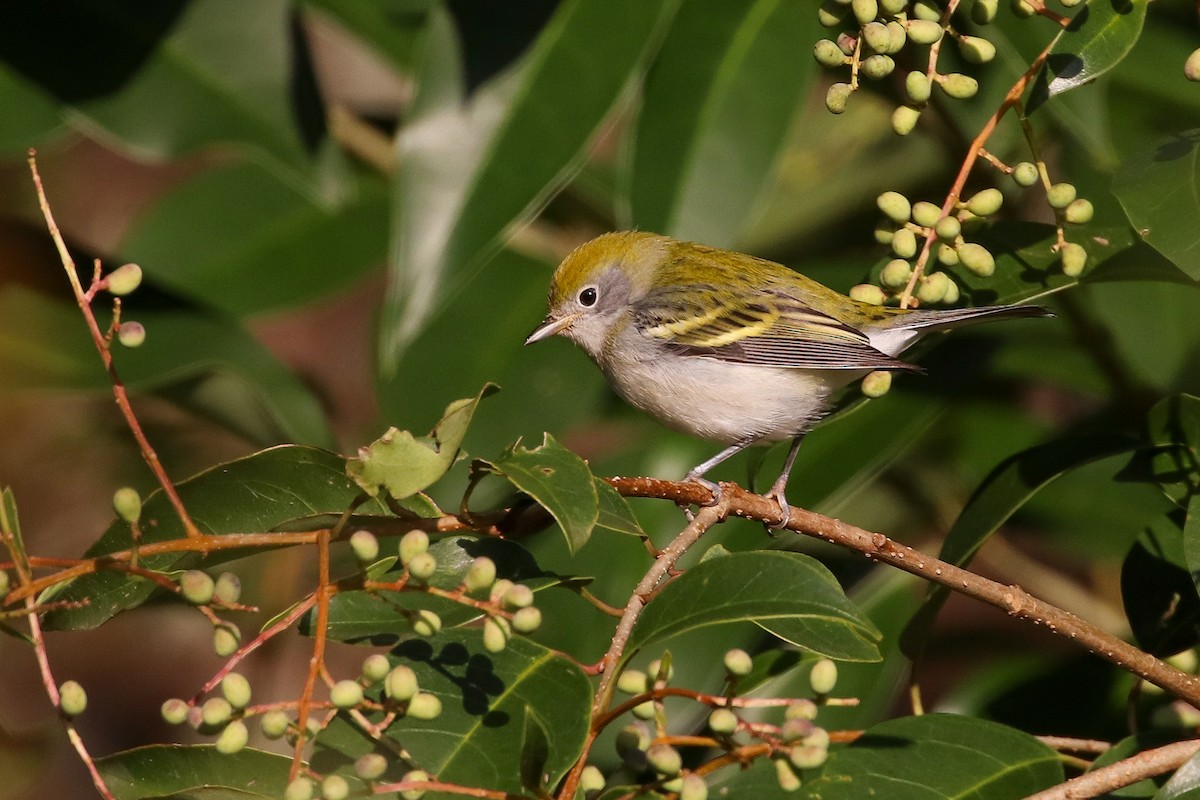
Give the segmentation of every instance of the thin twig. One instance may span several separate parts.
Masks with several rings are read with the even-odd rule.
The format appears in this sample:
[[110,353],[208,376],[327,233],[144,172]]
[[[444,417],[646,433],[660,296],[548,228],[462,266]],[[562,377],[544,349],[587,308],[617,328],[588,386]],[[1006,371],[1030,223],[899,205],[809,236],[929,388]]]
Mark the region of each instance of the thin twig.
[[303,765],[303,750],[308,741],[307,721],[318,676],[324,663],[330,600],[336,588],[330,578],[329,531],[321,531],[317,536],[318,554],[318,585],[315,592],[317,612],[313,634],[313,648],[306,680],[297,711],[297,727],[299,732],[294,749],[290,778],[294,780],[298,776]]
[[1028,797],[1024,800],[1079,800],[1101,796],[1144,779],[1174,771],[1200,751],[1200,739],[1191,739],[1140,752],[1128,758],[1095,770]]

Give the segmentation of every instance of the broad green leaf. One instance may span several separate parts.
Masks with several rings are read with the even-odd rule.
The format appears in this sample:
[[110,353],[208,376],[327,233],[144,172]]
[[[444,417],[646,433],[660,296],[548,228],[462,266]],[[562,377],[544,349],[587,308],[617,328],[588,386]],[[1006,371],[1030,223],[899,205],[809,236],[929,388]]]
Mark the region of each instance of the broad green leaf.
[[[333,439],[321,407],[311,390],[239,325],[237,321],[211,311],[178,306],[162,306],[138,296],[152,294],[149,286],[125,299],[123,319],[135,319],[147,327],[147,341],[134,351],[115,346],[114,360],[125,387],[137,391],[158,391],[171,396],[177,403],[211,416],[257,444],[266,445],[287,441],[331,446]],[[0,392],[34,388],[111,391],[111,386],[76,306],[12,284],[0,288]],[[101,314],[101,327],[107,325],[107,318]]]
[[363,177],[355,193],[334,206],[324,207],[257,163],[243,162],[221,166],[200,174],[174,188],[140,218],[118,248],[123,260],[138,262],[155,283],[208,305],[238,315],[289,307],[327,296],[384,263],[387,251],[388,195],[384,181]]
[[845,597],[838,582],[824,566],[810,557],[790,552],[742,552],[703,561],[663,587],[646,608],[630,638],[625,658],[646,645],[695,628],[730,622],[751,621],[788,642],[812,652],[841,660],[868,661],[879,659],[877,630]]
[[1118,64],[1133,47],[1141,35],[1149,0],[1104,0],[1082,6],[1067,28],[1059,34],[1048,57],[1043,79],[1048,80],[1047,93],[1051,97],[1091,82]]
[[531,707],[526,706],[524,710],[525,727],[520,756],[520,765],[521,781],[524,788],[535,793],[548,792],[545,784],[546,766],[549,756],[549,746],[550,734],[543,722]]
[[60,3],[30,5],[9,10],[0,31],[0,58],[70,107],[73,125],[141,157],[163,160],[180,157],[215,144],[232,144],[266,157],[295,175],[307,176],[312,170],[312,150],[325,131],[303,38],[294,35],[292,4],[284,0],[245,3],[238,0],[197,0],[191,2],[72,0]]
[[[541,445],[530,450],[516,444],[496,460],[482,462],[488,469],[504,476],[518,489],[527,494],[548,510],[561,527],[571,552],[576,551],[586,543],[599,520],[600,510],[598,490],[596,481],[586,463],[578,456],[565,448],[547,433]],[[610,508],[614,505],[609,501],[606,506]]]
[[1200,800],[1200,756],[1194,756],[1178,768],[1158,793],[1154,795],[1153,800]]
[[1200,592],[1200,493],[1195,493],[1190,498],[1183,527],[1183,536],[1184,552],[1187,569],[1196,588]]
[[[336,454],[304,446],[280,446],[216,466],[177,485],[178,493],[200,531],[212,534],[272,532],[285,526],[290,530],[304,529],[303,519],[324,514],[340,514],[362,495],[359,488],[345,476],[344,459]],[[100,571],[77,579],[48,593],[43,599],[82,603],[81,607],[50,611],[45,618],[47,627],[55,629],[89,629],[99,626],[120,612],[143,604],[158,587],[143,579],[116,572]],[[179,539],[185,535],[180,521],[160,489],[145,497],[140,523],[143,544]],[[247,555],[222,550],[202,562],[196,554],[176,553],[140,557],[139,566],[165,572]],[[129,549],[132,542],[129,524],[118,519],[86,553],[87,558]],[[359,508],[363,513],[386,514],[386,509],[373,502]],[[324,520],[318,519],[306,529],[328,527]]]
[[[991,535],[1032,497],[1064,473],[1086,464],[1134,450],[1138,444],[1129,438],[1113,433],[1067,438],[1037,446],[1015,454],[997,466],[969,499],[943,542],[939,558],[957,566],[966,566]],[[916,658],[923,648],[937,615],[948,596],[948,588],[931,585],[925,604],[913,617],[904,634],[904,649],[911,658]]]
[[1121,594],[1126,617],[1136,640],[1143,649],[1160,657],[1166,657],[1195,646],[1200,640],[1197,622],[1200,618],[1200,601],[1196,589],[1196,578],[1189,568],[1183,530],[1185,513],[1180,508],[1149,521],[1123,562],[1121,572]]
[[406,72],[411,69],[415,53],[419,47],[420,33],[429,10],[436,0],[376,0],[367,4],[355,0],[302,0],[303,5],[329,17],[367,44],[378,54],[389,61],[397,71]]
[[399,356],[431,319],[498,248],[506,231],[535,211],[574,170],[598,127],[638,70],[662,20],[674,9],[675,0],[564,0],[516,69],[491,81],[466,102],[462,94],[460,66],[445,53],[454,47],[437,12],[432,14],[425,66],[418,76],[419,106],[397,137],[396,216],[389,286],[381,315],[379,352],[381,373],[386,379],[394,373]]
[[833,750],[819,777],[805,784],[796,797],[814,800],[859,800],[868,796],[894,800],[969,800],[1008,800],[1026,796],[1062,782],[1064,778],[1059,755],[1027,733],[981,719],[943,714],[929,714],[886,721],[869,729],[849,747]]
[[595,483],[598,499],[598,514],[596,526],[617,532],[637,536],[645,536],[644,532],[628,503],[612,486],[602,479],[597,477]]
[[1156,404],[1147,415],[1148,438],[1158,448],[1148,452],[1145,460],[1149,479],[1154,481],[1172,501],[1182,508],[1189,508],[1193,498],[1200,493],[1200,398],[1185,393],[1165,398]]
[[716,4],[683,3],[648,74],[634,137],[630,195],[632,226],[721,247],[733,247],[769,183],[794,115],[816,71],[808,52],[795,43],[810,40],[818,28],[814,15],[801,5],[783,0],[733,0]]
[[64,129],[64,122],[58,105],[34,84],[0,60],[0,108],[8,109],[8,113],[0,114],[0,155],[21,155]]
[[454,463],[467,428],[480,400],[494,392],[498,387],[487,383],[475,397],[457,400],[448,405],[442,417],[428,436],[414,437],[410,432],[391,428],[381,437],[366,447],[360,448],[358,456],[346,460],[346,473],[369,494],[374,497],[384,488],[392,498],[401,499],[417,494],[440,479]]
[[1200,183],[1200,130],[1192,130],[1180,134],[1132,157],[1125,162],[1114,177],[1113,191],[1141,238],[1194,280],[1200,280]]
[[[1116,742],[1107,750],[1099,755],[1088,768],[1088,773],[1104,768],[1133,757],[1144,751],[1154,749],[1171,743],[1178,740],[1178,735],[1174,732],[1156,730],[1129,736]],[[1135,798],[1157,798],[1160,785],[1164,784],[1167,776],[1163,775],[1152,778],[1146,778],[1120,787],[1103,795],[1108,800],[1131,800]]]
[[291,759],[281,755],[248,748],[231,755],[219,753],[212,745],[156,745],[136,748],[97,759],[96,765],[100,775],[118,800],[157,800],[161,798],[203,798],[207,800],[279,800],[287,786]]
[[[526,729],[526,708],[554,735],[548,737],[544,771],[549,785],[556,783],[580,754],[589,723],[592,694],[591,682],[575,664],[522,637],[513,637],[504,651],[494,654],[484,651],[478,630],[444,631],[433,640],[408,640],[392,650],[388,657],[396,664],[406,664],[416,671],[421,689],[441,698],[443,714],[428,722],[401,718],[383,733],[391,746],[403,747],[410,755],[412,763],[448,782],[520,794],[522,790],[521,759]],[[375,747],[372,739],[341,715],[318,736],[312,764],[317,771],[352,773],[354,760]],[[376,713],[367,716],[377,722],[383,715]]]

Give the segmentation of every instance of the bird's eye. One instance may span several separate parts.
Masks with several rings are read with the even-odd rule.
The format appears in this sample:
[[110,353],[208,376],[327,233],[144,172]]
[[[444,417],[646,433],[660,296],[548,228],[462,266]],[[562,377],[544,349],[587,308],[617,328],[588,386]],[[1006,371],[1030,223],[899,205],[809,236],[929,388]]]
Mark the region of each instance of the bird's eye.
[[590,286],[583,289],[578,296],[578,300],[580,304],[586,307],[591,307],[597,302],[598,296],[596,288],[592,286]]

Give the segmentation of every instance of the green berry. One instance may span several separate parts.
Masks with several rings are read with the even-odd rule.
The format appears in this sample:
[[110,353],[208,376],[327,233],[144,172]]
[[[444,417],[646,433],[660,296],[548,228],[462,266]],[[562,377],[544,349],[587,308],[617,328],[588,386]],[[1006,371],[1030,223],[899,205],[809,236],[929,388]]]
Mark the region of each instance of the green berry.
[[379,753],[367,753],[357,759],[354,766],[355,774],[360,778],[366,781],[372,781],[381,777],[386,771],[388,764],[387,758]]
[[819,695],[827,695],[834,689],[838,676],[838,669],[835,662],[827,658],[822,658],[815,663],[810,672],[809,679],[813,692]]
[[232,705],[223,697],[210,697],[201,705],[202,723],[210,727],[214,727],[222,725],[229,720],[233,712]]
[[214,585],[214,597],[225,605],[234,605],[239,601],[242,589],[240,579],[237,575],[231,572],[222,572],[217,578]]
[[527,635],[534,632],[540,627],[542,620],[542,613],[537,607],[527,607],[519,610],[514,614],[511,623],[512,627],[516,632]]
[[235,653],[240,645],[240,629],[232,623],[224,622],[214,627],[214,650],[218,656],[227,657]]
[[680,753],[673,747],[664,743],[650,745],[646,752],[647,761],[651,768],[661,775],[670,777],[678,774],[682,768],[682,759]]
[[933,305],[943,302],[950,280],[944,272],[937,272],[931,274],[927,274],[919,284],[917,291],[917,297],[924,305]]
[[725,653],[723,661],[724,666],[727,673],[732,676],[743,677],[749,674],[753,668],[753,662],[751,656],[744,650],[735,648],[730,650]]
[[907,96],[913,103],[922,104],[928,101],[931,94],[931,85],[926,73],[915,70],[908,73],[905,80],[905,91]]
[[321,787],[323,800],[344,800],[348,797],[350,789],[349,785],[346,779],[340,775],[335,774],[324,777]]
[[790,763],[786,759],[779,758],[773,760],[776,776],[776,780],[781,790],[785,792],[796,792],[801,786],[800,778],[796,775]]
[[604,789],[606,782],[602,772],[598,768],[593,765],[588,765],[581,771],[579,786],[584,793],[598,792]]
[[683,777],[681,788],[678,790],[679,800],[707,800],[708,794],[708,786],[702,777],[695,773],[689,773]]
[[502,652],[507,646],[510,636],[509,628],[496,617],[490,617],[483,623],[483,642],[485,650],[492,653]]
[[428,721],[437,718],[442,712],[442,704],[438,696],[425,692],[418,692],[409,702],[406,713],[409,718]]
[[384,690],[387,697],[398,702],[405,702],[410,700],[417,694],[419,687],[417,675],[411,668],[405,665],[398,665],[389,671],[384,680]]
[[943,11],[939,5],[931,0],[916,0],[912,4],[910,10],[910,16],[919,20],[937,22],[940,26],[940,21]]
[[817,706],[813,701],[806,698],[801,698],[790,703],[785,712],[785,719],[812,720],[816,718],[818,710]]
[[891,244],[891,248],[895,255],[905,259],[913,257],[917,251],[917,241],[914,233],[909,228],[901,228],[896,231]]
[[248,742],[249,736],[248,728],[242,720],[233,720],[222,730],[215,743],[215,748],[220,754],[230,755],[238,752],[245,748]]
[[846,83],[834,83],[828,88],[826,96],[826,106],[827,110],[834,114],[842,114],[845,110],[848,98],[852,91],[850,84]]
[[1060,256],[1063,272],[1069,277],[1079,277],[1083,272],[1087,259],[1087,254],[1084,248],[1079,244],[1068,242],[1063,245],[1060,251]]
[[809,745],[801,745],[792,748],[788,755],[789,761],[796,769],[816,769],[824,764],[828,756],[828,749]]
[[73,680],[69,680],[62,683],[58,688],[60,697],[60,707],[63,713],[70,717],[76,716],[83,713],[86,709],[87,703],[87,695],[81,684]]
[[852,57],[856,55],[859,45],[859,41],[857,36],[852,35],[848,32],[841,32],[835,41],[846,57]]
[[816,726],[811,720],[803,719],[787,719],[784,724],[780,728],[780,737],[786,742],[793,742],[798,741],[812,733]]
[[981,277],[988,277],[995,273],[995,260],[991,253],[983,246],[975,243],[966,243],[958,247],[958,255],[961,264],[972,273]]
[[[405,774],[401,780],[405,783],[419,784],[429,782],[429,776],[425,771],[419,770],[414,770]],[[426,790],[414,788],[401,791],[400,795],[403,800],[420,800],[423,796]]]
[[906,105],[900,105],[895,108],[892,114],[891,121],[893,130],[897,135],[906,136],[914,130],[919,120],[921,114],[920,109]]
[[833,68],[843,65],[846,61],[846,57],[834,41],[827,39],[820,39],[814,46],[814,57],[819,64],[826,67]]
[[942,213],[940,207],[928,201],[919,201],[913,205],[912,212],[912,220],[924,228],[931,228],[935,226],[938,220],[942,218]]
[[367,563],[375,561],[379,554],[379,543],[377,537],[368,530],[357,530],[349,537],[349,544],[356,559],[361,562]]
[[135,263],[126,263],[115,269],[106,277],[107,289],[111,294],[118,296],[128,295],[138,288],[142,281],[143,275],[141,267]]
[[807,746],[813,746],[827,749],[830,743],[830,736],[826,729],[819,727],[814,727],[809,733],[800,740],[801,744]]
[[897,16],[907,8],[909,0],[879,0],[879,6],[887,16]]
[[998,0],[975,0],[971,8],[970,14],[972,19],[976,24],[983,25],[991,23],[994,19],[998,12]]
[[1026,188],[1034,185],[1039,179],[1039,173],[1035,164],[1027,161],[1022,161],[1013,166],[1012,179],[1020,186]]
[[950,215],[939,220],[934,227],[935,233],[940,240],[947,241],[952,241],[960,235],[961,229],[961,225],[958,219]]
[[247,678],[238,673],[231,672],[223,677],[221,681],[221,688],[222,694],[234,708],[239,709],[245,708],[249,704],[252,694],[251,686]]
[[290,724],[290,719],[284,711],[280,710],[272,710],[265,713],[260,720],[260,727],[266,739],[275,740],[282,738],[287,731]]
[[884,304],[886,297],[881,288],[872,284],[859,284],[854,286],[850,289],[849,296],[854,300],[871,305],[879,306]]
[[622,672],[618,678],[617,685],[618,690],[625,694],[634,695],[643,693],[647,691],[649,687],[649,683],[648,676],[643,671],[632,669],[627,669]]
[[957,304],[960,298],[960,291],[956,282],[951,279],[948,284],[946,293],[942,301],[943,305],[951,306]]
[[823,27],[832,28],[838,27],[845,18],[848,13],[848,9],[843,5],[832,0],[826,0],[818,10],[818,20]]
[[1003,205],[1003,193],[997,188],[987,188],[978,192],[968,200],[967,207],[970,212],[978,216],[987,216],[997,213]]
[[189,709],[188,705],[184,700],[177,698],[171,698],[163,702],[160,711],[162,718],[168,723],[174,725],[182,724],[187,720]]
[[1185,61],[1184,70],[1184,74],[1187,80],[1195,82],[1200,80],[1200,48],[1192,52]]
[[353,708],[361,704],[364,698],[363,687],[357,682],[349,679],[337,681],[330,691],[330,699],[334,707],[341,709]]
[[417,530],[407,532],[402,538],[399,543],[399,554],[402,565],[407,566],[410,560],[416,555],[427,552],[429,545],[429,537],[425,532]]
[[361,675],[364,681],[371,685],[385,680],[391,669],[390,663],[385,655],[376,653],[369,656],[363,660],[361,668]]
[[878,17],[878,5],[877,0],[852,0],[851,7],[853,13],[860,26],[873,21]]
[[667,682],[671,680],[674,674],[673,665],[668,658],[664,657],[663,659],[653,659],[647,666],[647,675],[655,682]]
[[514,584],[511,580],[501,578],[497,580],[492,586],[489,595],[489,602],[499,605],[501,599]]
[[141,323],[134,321],[128,321],[120,324],[117,330],[117,339],[120,344],[129,348],[135,348],[141,346],[144,342],[146,338],[146,331],[144,327]]
[[437,568],[437,562],[435,557],[431,554],[427,552],[422,552],[413,555],[406,565],[410,575],[415,579],[419,581],[425,581],[435,573]]
[[643,720],[650,720],[655,718],[657,711],[655,703],[649,700],[634,707],[630,712],[637,718]]
[[886,245],[890,243],[894,235],[895,229],[894,224],[889,220],[881,220],[876,226],[874,230],[874,238],[877,243]]
[[0,569],[0,598],[7,594],[10,586],[10,575],[5,571]]
[[419,609],[410,617],[410,623],[413,631],[418,635],[424,637],[431,637],[441,630],[442,622],[440,616],[428,609]]
[[890,389],[892,378],[892,373],[882,370],[877,370],[869,373],[863,379],[861,385],[861,390],[864,396],[871,398],[877,398],[887,393]]
[[898,223],[905,223],[909,218],[912,210],[908,199],[896,191],[887,191],[877,197],[877,207],[890,219]]
[[900,52],[906,43],[907,39],[906,31],[903,25],[894,19],[885,24],[889,34],[889,42],[887,54],[894,54]]
[[509,609],[514,609],[525,608],[531,606],[534,600],[534,594],[531,588],[523,584],[516,584],[509,589],[502,597],[502,604]]
[[996,54],[996,49],[993,43],[984,38],[964,35],[958,39],[958,48],[965,61],[974,64],[983,64],[992,61]]
[[978,81],[973,77],[960,73],[950,73],[943,76],[939,84],[944,92],[951,98],[963,100],[973,97],[978,92]]
[[719,708],[714,710],[709,714],[708,721],[708,727],[714,732],[719,734],[728,735],[735,732],[739,723],[736,713],[727,708]]
[[481,592],[491,587],[496,579],[496,566],[493,560],[485,556],[481,556],[474,559],[464,575],[463,581],[465,590],[470,593]]
[[284,800],[311,800],[314,796],[314,787],[312,782],[308,778],[302,777],[298,777],[290,782],[285,789]]
[[618,731],[615,741],[615,748],[617,753],[624,762],[632,768],[640,771],[646,767],[646,751],[652,740],[649,730],[643,723],[631,723]]
[[872,80],[879,80],[892,73],[895,67],[895,62],[891,57],[886,55],[876,54],[863,59],[860,65],[860,74]]
[[1013,14],[1019,18],[1028,18],[1034,16],[1037,12],[1037,8],[1028,0],[1010,0],[1010,8]]
[[1070,205],[1075,200],[1077,195],[1076,188],[1072,184],[1063,182],[1052,185],[1047,191],[1047,201],[1050,206],[1055,209],[1064,209]]
[[1085,224],[1091,221],[1094,215],[1094,207],[1091,202],[1083,198],[1077,198],[1068,205],[1064,211],[1064,218],[1066,222],[1073,224]]
[[884,266],[880,275],[881,284],[887,289],[900,289],[906,286],[912,274],[912,268],[908,261],[901,259],[893,259]]
[[213,579],[205,572],[193,569],[185,572],[181,577],[179,581],[182,596],[189,602],[196,605],[203,605],[209,603],[213,598],[215,587]]
[[924,19],[911,19],[907,24],[907,35],[910,40],[922,45],[932,45],[941,39],[945,31],[940,22],[940,11],[934,20]]
[[1079,5],[1084,0],[1059,0],[1064,8],[1073,8]]
[[141,498],[137,491],[130,487],[121,487],[114,494],[112,503],[115,511],[123,520],[131,524],[135,523],[139,520],[142,506]]

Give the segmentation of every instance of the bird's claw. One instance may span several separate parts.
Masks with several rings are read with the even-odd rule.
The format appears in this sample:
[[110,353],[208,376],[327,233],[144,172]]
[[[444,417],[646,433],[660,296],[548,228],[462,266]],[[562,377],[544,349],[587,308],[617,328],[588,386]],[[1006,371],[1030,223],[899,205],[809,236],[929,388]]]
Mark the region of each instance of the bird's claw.
[[780,513],[780,519],[772,523],[766,523],[769,530],[776,531],[781,530],[786,528],[790,522],[791,508],[782,489],[775,486],[772,490],[765,494],[764,498],[775,501],[779,507]]
[[711,507],[721,503],[723,496],[723,490],[719,483],[704,478],[690,473],[684,478],[685,482],[690,482],[695,483],[709,490],[711,498],[706,502],[696,504],[702,507]]

